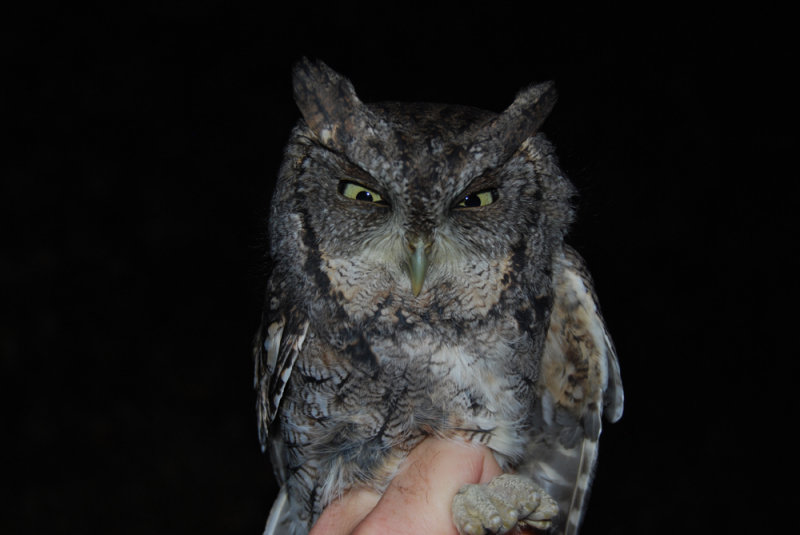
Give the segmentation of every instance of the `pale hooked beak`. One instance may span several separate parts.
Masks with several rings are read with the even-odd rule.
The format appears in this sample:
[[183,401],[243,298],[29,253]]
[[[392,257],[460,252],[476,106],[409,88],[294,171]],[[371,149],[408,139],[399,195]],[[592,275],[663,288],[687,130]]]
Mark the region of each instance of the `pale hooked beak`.
[[407,245],[409,253],[408,256],[408,266],[411,283],[412,292],[415,297],[418,296],[422,289],[429,261],[428,257],[432,244],[420,238],[408,239]]

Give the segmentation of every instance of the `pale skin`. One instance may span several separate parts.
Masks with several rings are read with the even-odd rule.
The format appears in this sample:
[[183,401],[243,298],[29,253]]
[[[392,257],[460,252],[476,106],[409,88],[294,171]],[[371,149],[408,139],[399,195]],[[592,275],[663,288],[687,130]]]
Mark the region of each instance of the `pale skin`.
[[442,439],[428,438],[413,450],[383,495],[367,490],[350,491],[325,509],[309,535],[417,535],[421,533],[440,535],[458,535],[451,516],[451,502],[461,485],[472,483],[486,483],[502,472],[488,448]]

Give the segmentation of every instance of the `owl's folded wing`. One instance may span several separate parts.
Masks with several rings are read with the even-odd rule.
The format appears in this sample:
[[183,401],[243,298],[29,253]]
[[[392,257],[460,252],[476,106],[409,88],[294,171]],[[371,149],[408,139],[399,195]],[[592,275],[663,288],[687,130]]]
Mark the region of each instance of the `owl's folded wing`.
[[267,447],[268,429],[275,417],[285,388],[305,339],[310,321],[294,311],[269,310],[264,313],[261,325],[255,339],[254,350],[255,371],[254,386],[257,392],[257,404],[259,431],[259,437],[263,451]]
[[601,416],[614,423],[621,417],[623,408],[623,392],[616,352],[603,320],[589,274],[580,256],[565,244],[563,253],[558,255],[554,264],[554,300],[549,329],[542,357],[538,386],[540,403],[535,412],[536,439],[529,449],[527,473],[539,474],[535,479],[560,503],[563,533],[575,533],[583,514],[597,456],[597,443],[601,430]]

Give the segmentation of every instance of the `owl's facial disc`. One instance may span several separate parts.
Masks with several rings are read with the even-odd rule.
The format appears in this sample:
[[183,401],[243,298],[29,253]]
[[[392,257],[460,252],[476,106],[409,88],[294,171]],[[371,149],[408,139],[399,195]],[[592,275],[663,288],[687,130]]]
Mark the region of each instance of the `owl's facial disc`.
[[415,297],[418,296],[422,289],[429,262],[429,256],[432,245],[432,241],[427,241],[419,237],[412,236],[407,239],[408,256],[407,261],[408,271],[411,282],[412,292]]

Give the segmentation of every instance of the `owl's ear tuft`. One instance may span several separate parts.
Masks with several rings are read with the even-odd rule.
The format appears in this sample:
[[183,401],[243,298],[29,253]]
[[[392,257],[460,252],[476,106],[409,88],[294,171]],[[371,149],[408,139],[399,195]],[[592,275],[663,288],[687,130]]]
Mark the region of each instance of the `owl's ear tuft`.
[[525,140],[536,134],[556,103],[557,95],[554,82],[550,81],[533,85],[519,92],[512,104],[504,111],[484,127],[480,139],[495,145],[495,150],[503,154],[501,158],[510,156]]
[[536,132],[552,110],[557,100],[557,93],[554,82],[549,81],[533,85],[519,92],[514,101],[503,113],[501,117],[506,116],[516,121],[520,130],[525,130],[531,135]]
[[340,148],[353,138],[358,128],[365,120],[368,113],[366,107],[358,98],[351,82],[321,61],[314,61],[304,58],[294,66],[293,77],[294,98],[303,117],[310,128],[325,145]]

